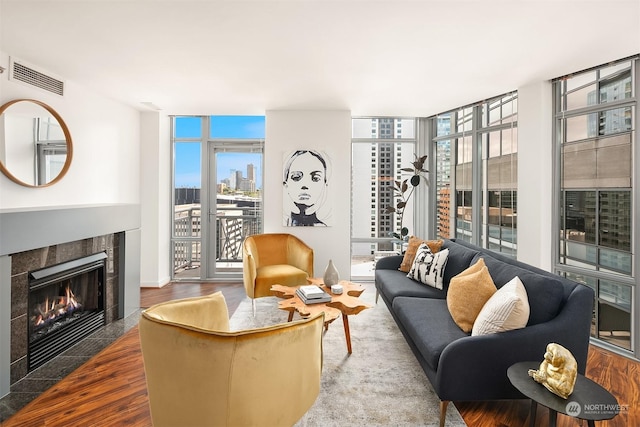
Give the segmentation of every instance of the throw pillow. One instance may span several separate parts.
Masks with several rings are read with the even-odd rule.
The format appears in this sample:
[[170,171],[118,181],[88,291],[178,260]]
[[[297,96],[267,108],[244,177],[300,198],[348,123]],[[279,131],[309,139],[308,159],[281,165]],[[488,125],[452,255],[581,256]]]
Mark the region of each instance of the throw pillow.
[[454,277],[454,278],[458,278],[458,279],[464,276],[479,272],[484,267],[486,267],[486,264],[483,258],[478,258],[478,260],[473,264],[472,264]]
[[530,308],[526,290],[521,280],[517,276],[495,292],[485,304],[478,315],[472,329],[472,336],[488,334],[522,328],[526,326],[529,319]]
[[426,284],[424,280],[426,273],[427,268],[429,267],[433,260],[433,254],[429,247],[426,243],[419,244],[419,246],[414,257],[411,268],[407,274],[407,277],[421,282]]
[[444,276],[444,271],[447,263],[449,251],[448,249],[444,249],[439,251],[433,255],[433,259],[429,268],[427,269],[426,274],[425,283],[430,286],[434,287],[437,289],[442,290],[444,286],[443,278]]
[[407,276],[429,286],[442,290],[443,288],[443,277],[444,271],[448,257],[448,248],[433,254],[427,243],[423,243],[419,247],[411,268]]
[[408,273],[411,268],[419,247],[422,243],[426,243],[429,247],[432,253],[436,253],[441,249],[443,242],[442,240],[424,240],[414,236],[411,236],[409,239],[407,248],[400,266],[398,270]]
[[454,321],[464,332],[471,332],[477,317],[485,304],[497,290],[489,273],[488,268],[484,265],[484,261],[479,261],[451,279],[448,290],[447,297],[447,306]]

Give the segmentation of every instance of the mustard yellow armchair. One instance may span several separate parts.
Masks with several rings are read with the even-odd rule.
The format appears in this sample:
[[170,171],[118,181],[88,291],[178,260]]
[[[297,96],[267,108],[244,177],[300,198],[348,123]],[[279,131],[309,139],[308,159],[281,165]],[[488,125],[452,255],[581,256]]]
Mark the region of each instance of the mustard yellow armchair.
[[[278,284],[286,286],[295,286],[306,284],[308,277],[313,277],[314,254],[312,249],[294,235],[282,233],[250,235],[243,241],[243,280],[247,296],[253,299],[273,295],[270,290],[272,284]],[[252,301],[254,314],[255,316],[255,301]]]
[[152,421],[155,427],[172,426],[290,426],[296,423],[312,405],[319,394],[322,363],[322,334],[324,319],[323,313],[312,318],[252,330],[230,331],[227,306],[223,294],[218,292],[209,296],[176,300],[155,305],[142,312],[139,329]]

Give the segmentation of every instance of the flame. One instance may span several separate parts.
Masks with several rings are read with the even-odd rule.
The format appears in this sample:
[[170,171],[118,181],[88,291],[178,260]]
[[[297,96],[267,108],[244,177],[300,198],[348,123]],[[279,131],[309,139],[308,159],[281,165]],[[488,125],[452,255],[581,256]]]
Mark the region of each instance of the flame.
[[63,295],[50,299],[48,295],[44,301],[36,307],[38,314],[32,317],[34,326],[40,326],[46,323],[50,323],[75,311],[83,307],[82,305],[75,296],[71,288],[70,284],[67,284]]

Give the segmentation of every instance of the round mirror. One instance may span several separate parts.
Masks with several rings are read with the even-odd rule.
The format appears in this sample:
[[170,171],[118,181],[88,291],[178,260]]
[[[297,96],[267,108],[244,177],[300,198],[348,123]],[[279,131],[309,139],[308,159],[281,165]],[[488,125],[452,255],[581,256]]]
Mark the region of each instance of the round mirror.
[[46,104],[36,100],[26,99],[17,99],[6,103],[0,107],[0,169],[9,179],[18,184],[29,187],[42,187],[51,185],[63,178],[69,168],[72,158],[72,140],[67,126],[59,114],[52,108]]

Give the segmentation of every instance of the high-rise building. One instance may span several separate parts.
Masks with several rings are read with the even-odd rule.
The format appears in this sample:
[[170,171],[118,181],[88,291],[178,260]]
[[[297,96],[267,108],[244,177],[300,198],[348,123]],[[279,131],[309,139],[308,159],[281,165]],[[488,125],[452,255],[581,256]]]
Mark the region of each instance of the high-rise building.
[[235,190],[239,190],[241,189],[241,185],[243,178],[242,171],[240,170],[236,170],[234,176],[235,174],[235,184],[232,188]]
[[256,181],[256,170],[257,168],[251,163],[247,165],[247,179],[251,181]]
[[251,192],[251,193],[256,191],[256,188],[255,181],[246,178],[242,178],[239,183],[238,190],[245,192]]
[[[451,234],[451,140],[443,140],[436,143],[435,157],[436,165],[435,173],[436,177],[437,231],[437,236],[441,238],[448,238],[453,237]],[[437,135],[447,135],[451,133],[451,116],[447,114],[436,117]]]
[[229,182],[229,187],[231,190],[235,190],[237,187],[237,174],[235,169],[231,169],[230,171]]
[[[414,144],[401,141],[400,138],[412,138],[414,134],[414,119],[372,118],[367,126],[364,120],[355,124],[359,127],[355,132],[372,140],[371,144],[359,143],[353,146],[354,170],[353,189],[353,210],[354,214],[353,227],[353,235],[358,237],[375,238],[389,238],[393,232],[400,233],[400,216],[395,213],[385,213],[387,206],[396,206],[398,200],[393,183],[409,177],[399,169],[410,166],[409,162],[413,160]],[[395,250],[393,243],[363,244],[354,245],[353,252],[364,255],[377,251]],[[403,225],[411,229],[413,221],[413,209],[411,203],[405,211]],[[367,215],[370,221],[363,221],[361,215]]]

